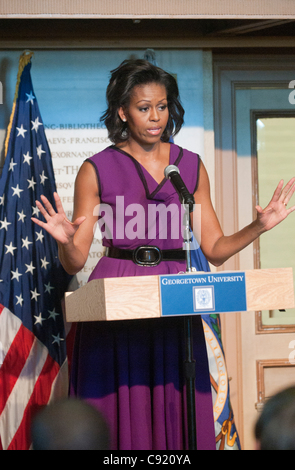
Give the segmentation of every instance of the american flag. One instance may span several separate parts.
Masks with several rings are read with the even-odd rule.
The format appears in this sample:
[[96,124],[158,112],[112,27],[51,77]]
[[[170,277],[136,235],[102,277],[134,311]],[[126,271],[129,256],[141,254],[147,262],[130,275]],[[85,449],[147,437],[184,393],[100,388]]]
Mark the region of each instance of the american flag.
[[6,158],[0,182],[0,448],[12,450],[25,450],[31,447],[30,425],[33,414],[53,399],[67,392],[68,382],[68,375],[65,328],[62,311],[61,300],[69,282],[69,278],[61,267],[58,258],[57,244],[50,236],[31,221],[31,217],[41,217],[35,201],[43,194],[53,203],[53,193],[56,189],[51,156],[30,74],[32,53],[24,53],[21,57],[14,104],[6,141]]

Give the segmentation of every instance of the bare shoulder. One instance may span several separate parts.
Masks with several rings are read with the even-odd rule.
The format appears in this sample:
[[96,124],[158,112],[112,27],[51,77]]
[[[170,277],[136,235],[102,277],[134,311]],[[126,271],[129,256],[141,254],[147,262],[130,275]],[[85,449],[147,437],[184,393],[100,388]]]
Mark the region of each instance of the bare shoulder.
[[[74,213],[73,217],[75,221],[75,219],[80,216],[86,216],[88,221],[92,221],[94,207],[96,207],[100,202],[98,181],[95,168],[92,164],[86,161],[84,162],[79,171],[75,182],[74,203]],[[87,223],[84,223],[84,228],[87,229]]]
[[199,178],[198,185],[197,189],[195,193],[195,198],[198,198],[204,196],[210,196],[210,183],[207,171],[203,162],[200,159],[199,168]]
[[99,193],[98,180],[95,168],[93,164],[89,161],[85,161],[80,168],[76,178],[75,185],[75,191],[81,192],[80,191],[97,195],[97,197]]

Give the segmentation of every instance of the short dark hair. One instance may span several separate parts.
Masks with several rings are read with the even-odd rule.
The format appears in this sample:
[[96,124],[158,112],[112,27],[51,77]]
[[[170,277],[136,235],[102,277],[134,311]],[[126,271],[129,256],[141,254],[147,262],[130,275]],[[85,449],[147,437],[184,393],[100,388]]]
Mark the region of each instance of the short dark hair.
[[79,399],[73,398],[64,398],[45,407],[35,415],[31,425],[31,434],[34,450],[110,450],[110,432],[109,427],[100,411],[90,404]]
[[180,102],[178,85],[176,79],[170,74],[146,60],[137,59],[135,60],[124,60],[121,65],[112,71],[110,81],[106,93],[108,107],[100,120],[105,123],[108,130],[109,139],[116,144],[128,140],[128,134],[127,124],[122,121],[118,115],[118,111],[120,107],[128,106],[129,104],[132,91],[135,86],[156,83],[165,86],[167,94],[169,117],[167,125],[162,136],[163,142],[168,142],[171,136],[175,136],[180,130],[183,124],[184,110]]
[[265,404],[261,414],[255,426],[255,437],[260,446],[260,450],[295,450],[295,387],[290,387],[278,393],[268,400]]

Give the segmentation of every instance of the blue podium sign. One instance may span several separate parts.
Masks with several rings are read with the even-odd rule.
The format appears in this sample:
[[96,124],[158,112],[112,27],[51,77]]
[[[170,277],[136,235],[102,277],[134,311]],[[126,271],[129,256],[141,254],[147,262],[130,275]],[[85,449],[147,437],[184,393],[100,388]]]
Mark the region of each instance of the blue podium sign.
[[194,274],[194,273],[174,275],[159,275],[161,307],[161,316],[170,316],[219,313],[247,311],[246,286],[246,277],[244,272],[228,272],[224,273],[208,273]]

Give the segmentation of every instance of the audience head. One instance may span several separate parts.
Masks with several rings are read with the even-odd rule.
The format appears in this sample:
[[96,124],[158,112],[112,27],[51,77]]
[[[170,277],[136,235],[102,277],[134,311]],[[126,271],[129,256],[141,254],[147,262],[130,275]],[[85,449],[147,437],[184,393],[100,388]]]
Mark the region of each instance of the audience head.
[[99,411],[85,402],[75,399],[64,399],[48,406],[38,413],[32,423],[32,438],[34,450],[109,450],[109,431],[104,419]]
[[268,400],[264,406],[263,410],[255,426],[255,435],[257,443],[257,449],[262,450],[295,450],[295,387],[291,387],[277,394]]

